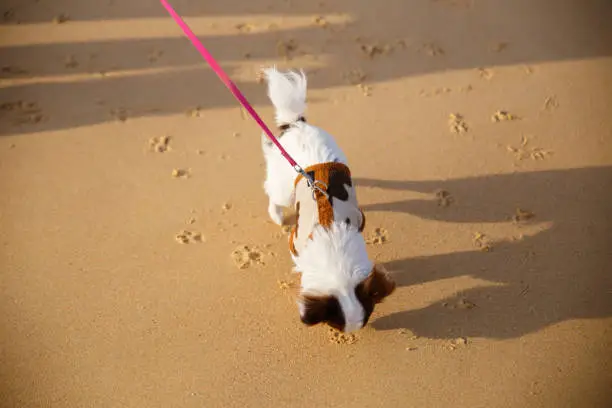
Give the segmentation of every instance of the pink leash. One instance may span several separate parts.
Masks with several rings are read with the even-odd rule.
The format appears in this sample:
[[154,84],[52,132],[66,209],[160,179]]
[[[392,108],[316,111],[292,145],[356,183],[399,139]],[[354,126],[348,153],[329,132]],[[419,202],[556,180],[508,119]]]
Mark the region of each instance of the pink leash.
[[222,69],[214,58],[197,38],[188,26],[170,5],[167,0],[160,0],[162,4],[171,16],[180,27],[195,47],[217,75],[239,102],[249,113],[269,138],[276,146],[294,169],[295,171],[299,173],[308,180],[310,185],[313,186],[315,182],[295,161],[285,150],[245,97]]

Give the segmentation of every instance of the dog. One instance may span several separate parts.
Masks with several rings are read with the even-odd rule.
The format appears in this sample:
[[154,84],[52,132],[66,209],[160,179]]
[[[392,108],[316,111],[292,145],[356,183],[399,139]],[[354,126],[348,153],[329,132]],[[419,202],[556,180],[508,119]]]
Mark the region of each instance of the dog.
[[395,282],[369,259],[362,233],[365,223],[365,216],[358,206],[347,158],[330,134],[308,123],[305,118],[306,104],[307,78],[303,71],[279,72],[275,67],[262,70],[268,86],[268,96],[275,109],[275,119],[280,132],[279,143],[316,182],[316,186],[327,193],[312,189],[305,177],[296,173],[266,136],[262,134],[262,145],[266,166],[264,189],[269,199],[268,213],[274,224],[283,225],[283,207],[295,207],[296,221],[289,236],[289,248],[295,266],[294,271],[301,273],[301,285],[298,300],[298,307],[301,321],[308,326],[325,323],[336,329],[347,333],[355,331],[366,325],[375,306],[395,290]]

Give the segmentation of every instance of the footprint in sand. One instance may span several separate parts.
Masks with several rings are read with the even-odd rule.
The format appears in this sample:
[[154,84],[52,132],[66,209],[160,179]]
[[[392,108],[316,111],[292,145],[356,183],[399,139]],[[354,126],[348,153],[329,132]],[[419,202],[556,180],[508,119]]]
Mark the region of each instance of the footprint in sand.
[[451,340],[447,343],[446,348],[449,350],[455,350],[459,348],[466,347],[468,343],[468,342],[467,338],[463,337],[458,337],[456,338]]
[[480,77],[484,79],[489,80],[494,76],[494,74],[493,70],[486,68],[478,68],[478,72]]
[[454,199],[448,191],[444,190],[437,190],[435,193],[438,203],[439,206],[443,207],[447,207],[454,202]]
[[185,179],[190,177],[191,175],[189,170],[187,169],[181,169],[177,168],[172,170],[172,177],[176,178]]
[[40,107],[34,102],[15,101],[17,102],[8,102],[0,104],[0,113],[3,115],[12,116],[13,123],[17,125],[30,124],[35,124],[41,122],[44,118]]
[[425,43],[421,48],[421,52],[430,57],[444,56],[445,52],[441,47],[434,43]]
[[367,74],[365,72],[358,68],[359,69],[354,69],[343,73],[343,77],[349,84],[353,85],[357,85],[364,82],[367,78]]
[[349,334],[343,333],[333,328],[329,328],[328,331],[329,337],[329,341],[336,344],[352,344],[356,343],[358,339],[356,335],[352,333]]
[[368,59],[373,59],[377,56],[382,55],[386,55],[390,54],[393,50],[393,46],[390,44],[363,44],[359,46],[361,50],[365,55]]
[[203,109],[199,106],[197,106],[191,109],[186,112],[187,116],[192,117],[201,117]]
[[525,223],[535,217],[534,213],[525,209],[517,208],[514,215],[512,217],[512,221],[516,224]]
[[191,231],[187,230],[184,230],[175,235],[175,239],[178,243],[183,244],[201,243],[204,242],[204,238],[200,232]]
[[451,309],[470,310],[476,308],[477,306],[476,304],[465,298],[461,298],[456,302],[452,304],[450,304],[447,302],[443,303],[443,307]]
[[11,8],[7,9],[9,10],[4,11],[2,20],[5,22],[14,21],[15,17],[15,10]]
[[6,65],[0,69],[2,76],[0,77],[4,78],[23,75],[28,73],[28,71],[22,68],[16,66]]
[[556,97],[554,96],[549,96],[545,98],[543,106],[543,110],[553,110],[559,107],[559,103]]
[[164,51],[155,49],[148,54],[148,59],[150,63],[154,63],[158,61],[162,56]]
[[66,68],[71,68],[69,69],[77,68],[79,65],[78,61],[76,59],[73,55],[69,55],[71,56],[66,57],[64,64]]
[[473,237],[473,241],[474,245],[482,251],[485,252],[490,252],[494,249],[493,248],[492,244],[488,237],[484,234],[479,232],[475,232]]
[[52,22],[56,24],[62,24],[67,22],[71,19],[70,18],[67,14],[60,13],[62,14],[60,14],[53,18]]
[[510,45],[506,42],[497,42],[499,43],[495,43],[491,48],[491,51],[495,53],[498,53],[504,51]]
[[509,145],[505,147],[509,152],[514,154],[517,160],[523,160],[527,158],[534,160],[541,160],[545,159],[553,153],[552,151],[544,149],[540,147],[528,147],[529,140],[526,136],[522,136],[521,143],[519,147]]
[[360,69],[354,69],[344,73],[343,77],[349,84],[354,85],[361,91],[364,96],[371,96],[372,87],[363,82],[367,79],[367,75]]
[[152,151],[160,153],[163,153],[167,151],[171,150],[169,143],[172,137],[168,136],[160,136],[158,137],[154,137],[149,140],[149,146]]
[[298,293],[296,292],[299,288],[301,283],[297,282],[288,280],[277,280],[278,287],[283,291],[287,292],[289,294],[294,293]]
[[517,116],[510,113],[506,111],[501,110],[497,110],[491,117],[491,121],[494,122],[500,122],[517,120],[518,118]]
[[124,108],[117,108],[115,109],[111,109],[110,113],[112,117],[116,120],[120,122],[126,122],[128,118],[128,113],[126,109]]
[[462,115],[458,114],[450,114],[449,117],[449,129],[452,133],[459,134],[466,133],[468,130],[468,126],[464,119]]
[[277,44],[277,53],[279,57],[283,57],[287,61],[291,60],[298,48],[298,44],[295,40],[291,39],[287,41],[279,41]]
[[381,245],[389,241],[389,234],[387,230],[383,228],[375,228],[372,232],[365,240],[366,244],[375,245]]
[[419,96],[425,97],[429,97],[441,95],[448,94],[452,92],[452,89],[447,87],[440,87],[442,88],[438,88],[431,90],[433,91],[427,91],[423,89],[419,92]]
[[244,245],[237,248],[232,252],[231,257],[234,263],[238,269],[246,269],[251,266],[258,265],[265,265],[263,261],[263,253],[256,247],[251,247]]

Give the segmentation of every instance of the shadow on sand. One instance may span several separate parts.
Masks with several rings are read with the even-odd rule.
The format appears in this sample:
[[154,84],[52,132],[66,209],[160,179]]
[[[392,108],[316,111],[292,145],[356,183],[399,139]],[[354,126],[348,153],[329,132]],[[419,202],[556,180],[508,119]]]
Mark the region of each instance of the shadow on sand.
[[[444,71],[472,69],[479,67],[538,63],[603,57],[612,55],[612,26],[608,24],[612,16],[612,8],[607,0],[546,0],[535,2],[531,0],[474,2],[466,1],[431,1],[417,2],[408,6],[403,0],[386,0],[383,5],[372,7],[371,1],[295,2],[275,0],[266,5],[241,1],[205,2],[176,0],[173,5],[184,17],[206,17],[270,15],[274,18],[323,14],[342,14],[352,21],[344,26],[323,28],[314,24],[302,27],[283,29],[282,23],[276,30],[203,37],[203,41],[231,74],[238,64],[257,66],[263,61],[278,61],[277,43],[293,39],[299,45],[294,55],[309,55],[323,65],[310,80],[312,90],[348,85],[342,74],[359,67],[367,72],[369,82],[374,83]],[[178,29],[175,38],[84,41],[76,37],[74,42],[39,45],[7,46],[0,49],[0,60],[10,63],[10,69],[1,73],[5,84],[0,89],[0,103],[5,104],[17,101],[36,102],[44,114],[44,120],[17,126],[10,117],[0,111],[0,135],[63,129],[107,122],[115,119],[111,112],[122,109],[132,118],[182,113],[196,106],[206,109],[237,105]],[[3,24],[27,24],[48,23],[59,13],[68,13],[71,18],[66,27],[74,23],[149,18],[169,18],[157,2],[130,1],[90,2],[76,1],[62,10],[36,3],[8,2],[3,9],[12,11],[11,18]],[[396,46],[391,54],[368,59],[361,50],[357,36],[370,45],[382,41],[392,45],[399,39],[405,40],[407,47]],[[235,81],[253,104],[267,103],[265,93],[253,82]],[[444,52],[434,57],[422,51],[425,44],[434,44]],[[104,75],[100,72],[132,70],[132,74],[122,76]],[[65,76],[67,80],[47,80],[52,76]],[[493,49],[501,43],[508,45],[502,51]],[[153,63],[149,58],[153,52],[160,54]],[[246,62],[245,54],[250,54],[251,62]],[[23,81],[29,78],[37,78],[32,82]]]
[[[438,189],[451,191],[457,202],[445,209],[428,200],[412,200],[373,204],[364,207],[364,211],[388,211],[404,213],[445,222],[462,223],[511,222],[507,217],[519,203],[534,212],[538,221],[550,222],[551,228],[523,240],[496,244],[492,252],[471,251],[434,256],[400,259],[388,263],[385,267],[394,272],[399,286],[408,286],[465,275],[493,282],[494,286],[470,289],[452,298],[443,299],[422,309],[399,312],[376,320],[372,325],[379,330],[408,328],[418,335],[431,338],[450,338],[458,336],[501,338],[517,337],[569,319],[600,318],[612,316],[612,252],[610,245],[612,234],[611,203],[612,166],[497,175],[442,181],[392,181],[365,179],[356,180],[357,186],[431,193]],[[457,304],[463,297],[478,305],[469,311],[452,309],[444,306]]]

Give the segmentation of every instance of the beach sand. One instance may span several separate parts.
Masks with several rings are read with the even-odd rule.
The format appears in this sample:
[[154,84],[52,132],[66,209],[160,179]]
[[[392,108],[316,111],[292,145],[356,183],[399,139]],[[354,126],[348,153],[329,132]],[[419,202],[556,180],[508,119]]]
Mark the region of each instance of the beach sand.
[[215,76],[157,1],[12,0],[4,2],[0,38],[0,362],[0,407],[487,407],[612,407],[612,223],[611,218],[612,154],[612,8],[606,0],[469,0],[307,1],[277,0],[176,1],[172,2],[267,122],[273,124],[273,112],[257,74],[261,66],[304,69],[309,76],[309,121],[331,132],[349,157],[359,199],[369,221],[365,231],[370,255],[396,278],[398,290],[376,309],[369,326],[351,336],[301,325],[294,299],[300,277],[292,273],[286,232],[268,220],[259,130]]

